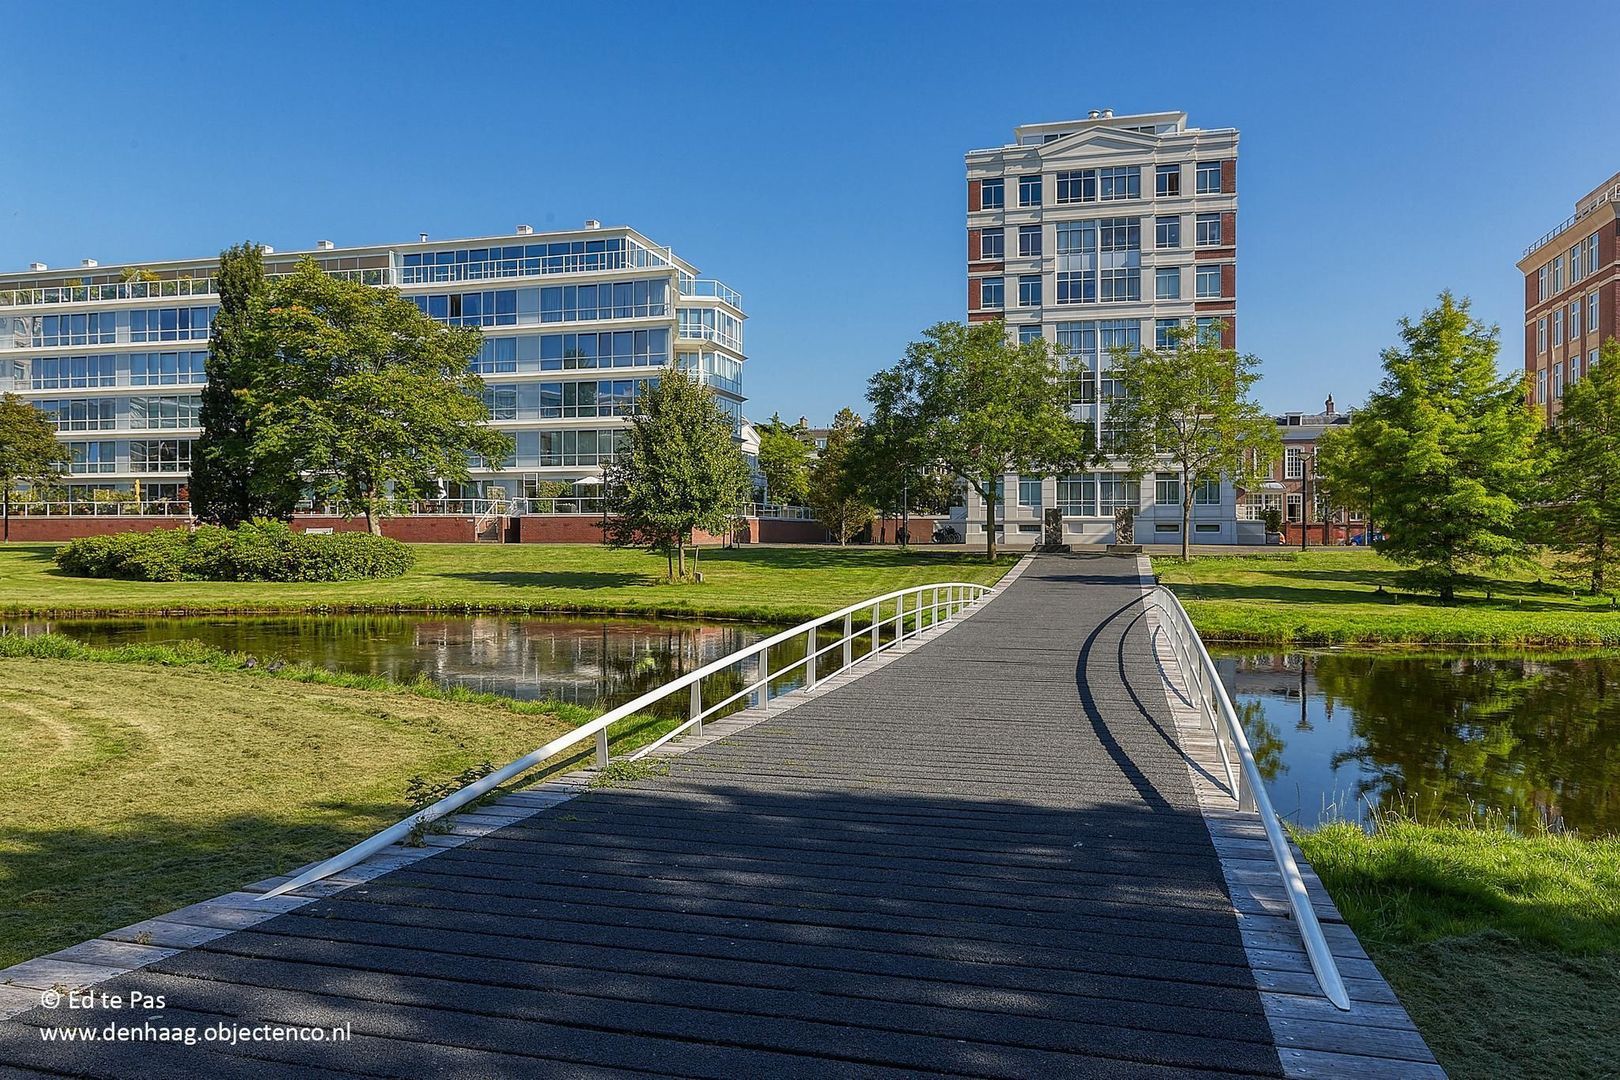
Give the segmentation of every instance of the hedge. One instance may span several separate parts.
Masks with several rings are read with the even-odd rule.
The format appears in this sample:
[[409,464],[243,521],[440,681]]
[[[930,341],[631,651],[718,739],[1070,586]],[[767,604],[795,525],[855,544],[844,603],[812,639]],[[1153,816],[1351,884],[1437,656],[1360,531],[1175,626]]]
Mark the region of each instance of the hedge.
[[268,581],[291,582],[330,581],[399,577],[409,570],[415,558],[409,548],[398,541],[365,533],[300,534],[278,521],[258,520],[234,529],[202,524],[194,529],[159,529],[144,533],[127,533],[79,538],[58,549],[54,561],[63,572],[76,576],[152,581]]

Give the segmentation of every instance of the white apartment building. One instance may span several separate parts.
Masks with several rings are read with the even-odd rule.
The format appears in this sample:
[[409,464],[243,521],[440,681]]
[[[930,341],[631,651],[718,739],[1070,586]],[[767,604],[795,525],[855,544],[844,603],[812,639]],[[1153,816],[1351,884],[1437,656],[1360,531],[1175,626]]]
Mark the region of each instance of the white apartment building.
[[[1109,446],[1108,403],[1117,390],[1109,374],[1111,349],[1167,345],[1166,333],[1176,326],[1224,324],[1224,344],[1234,348],[1237,325],[1235,287],[1237,130],[1189,128],[1183,111],[1117,116],[1105,109],[1078,120],[1019,126],[1011,144],[966,153],[968,320],[1004,319],[1018,341],[1040,337],[1057,344],[1080,375],[1072,410],[1097,429],[1099,447]],[[1044,508],[1057,506],[1063,513],[1065,542],[1085,545],[1113,541],[1115,510],[1126,505],[1137,510],[1136,541],[1143,543],[1180,543],[1182,497],[1178,473],[1133,474],[1116,461],[1108,467],[1071,476],[1004,476],[998,540],[1014,547],[1039,543]],[[1234,485],[1226,480],[1194,492],[1194,543],[1263,542],[1258,523],[1237,521]],[[982,500],[969,492],[968,543],[985,542]]]
[[[473,368],[484,378],[494,426],[513,434],[517,451],[499,470],[477,470],[468,489],[446,491],[449,498],[532,495],[542,481],[588,481],[577,490],[586,497],[622,437],[640,382],[672,363],[698,373],[741,428],[744,315],[739,294],[632,229],[586,222],[584,229],[542,233],[520,225],[512,235],[434,242],[424,233],[411,243],[341,248],[325,240],[306,252],[264,251],[267,274],[283,275],[308,256],[329,273],[396,290],[440,322],[479,327],[485,338]],[[66,493],[74,500],[89,499],[91,491],[116,491],[143,502],[185,500],[211,324],[218,302],[213,279],[216,258],[106,266],[87,258],[78,268],[54,270],[36,262],[26,272],[0,274],[0,391],[15,392],[49,415],[72,454]]]

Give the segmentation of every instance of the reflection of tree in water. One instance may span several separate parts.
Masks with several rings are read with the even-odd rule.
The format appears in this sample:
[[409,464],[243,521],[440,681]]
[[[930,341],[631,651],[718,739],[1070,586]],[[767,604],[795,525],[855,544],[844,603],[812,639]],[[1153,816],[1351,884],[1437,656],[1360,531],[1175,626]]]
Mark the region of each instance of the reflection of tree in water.
[[1472,807],[1509,813],[1524,825],[1541,820],[1593,832],[1620,832],[1620,705],[1608,688],[1620,666],[1615,657],[1542,660],[1477,656],[1453,657],[1325,654],[1316,658],[1316,683],[1326,704],[1342,704],[1352,711],[1356,745],[1333,756],[1334,767],[1353,761],[1365,774],[1358,793],[1387,805],[1402,805],[1422,816],[1466,816]]
[[1247,736],[1257,767],[1264,781],[1270,784],[1288,770],[1283,755],[1286,744],[1280,736],[1278,728],[1267,719],[1262,702],[1258,700],[1249,700],[1236,703],[1235,710]]

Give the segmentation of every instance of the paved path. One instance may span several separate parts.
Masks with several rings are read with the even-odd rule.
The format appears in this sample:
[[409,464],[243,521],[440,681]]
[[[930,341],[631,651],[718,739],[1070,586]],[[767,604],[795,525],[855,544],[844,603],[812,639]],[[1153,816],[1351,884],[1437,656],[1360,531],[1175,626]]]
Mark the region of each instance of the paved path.
[[1039,558],[1001,596],[920,648],[787,712],[672,759],[670,775],[586,794],[473,841],[99,985],[99,992],[163,995],[164,1009],[95,1013],[95,1023],[353,1025],[349,1044],[246,1043],[231,1047],[43,1045],[35,1026],[85,1023],[65,1010],[37,1010],[0,1025],[0,1077],[32,1069],[96,1075],[622,1076],[637,1073],[725,1078],[804,1076],[1160,1077],[1282,1074],[1217,856],[1174,737],[1162,676],[1145,628],[1134,560]]

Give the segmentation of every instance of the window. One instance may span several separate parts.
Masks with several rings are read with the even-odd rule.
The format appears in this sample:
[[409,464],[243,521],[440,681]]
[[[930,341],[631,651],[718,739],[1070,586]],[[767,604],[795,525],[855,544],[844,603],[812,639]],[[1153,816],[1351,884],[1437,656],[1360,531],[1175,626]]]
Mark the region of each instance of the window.
[[1288,522],[1297,523],[1301,521],[1303,506],[1303,495],[1298,493],[1286,494],[1286,517]]
[[1132,302],[1141,300],[1140,269],[1135,267],[1106,269],[1099,271],[1100,293],[1100,302]]
[[1139,320],[1105,320],[1099,323],[1099,342],[1103,353],[1110,354],[1117,349],[1122,349],[1131,355],[1140,351],[1141,343],[1141,324]]
[[1219,298],[1222,294],[1222,268],[1220,264],[1212,265],[1199,264],[1195,270],[1195,297],[1200,299],[1207,298]]
[[[111,344],[117,340],[117,315],[113,312],[93,312],[69,315],[47,315],[24,321],[30,328],[29,336],[33,346],[42,347]],[[140,316],[143,335],[147,316],[152,316],[155,336],[161,316],[158,311],[139,311],[131,313],[131,317]],[[177,309],[187,312],[188,327],[191,311],[212,312],[209,308]],[[167,309],[168,316],[178,318],[176,309]],[[201,336],[206,337],[206,319]]]
[[1004,230],[998,228],[994,229],[984,229],[980,231],[980,260],[999,261],[1004,258]]
[[152,397],[133,397],[129,399],[129,428],[137,430],[191,428],[199,426],[200,397],[193,395],[176,395]]
[[997,309],[1004,307],[1004,279],[1000,277],[988,277],[980,279],[980,307],[984,309]]
[[1554,311],[1550,317],[1550,325],[1552,333],[1551,344],[1556,347],[1562,344],[1563,338],[1563,320],[1559,311]]
[[1097,474],[1098,502],[1098,513],[1111,518],[1117,509],[1127,508],[1138,509],[1140,502],[1140,484],[1132,474],[1120,472],[1105,472]]
[[[634,242],[621,238],[595,239],[434,251],[406,254],[403,258],[401,279],[404,284],[444,282],[647,267],[668,266],[666,259]],[[363,283],[381,285],[385,271],[378,268],[360,271],[357,276]]]
[[1599,362],[1599,350],[1593,349],[1588,353],[1585,371],[1588,376]]
[[1155,271],[1155,298],[1161,300],[1175,300],[1181,298],[1181,271],[1179,267],[1157,267]]
[[1194,505],[1219,505],[1221,501],[1221,482],[1217,480],[1202,480],[1196,482],[1194,486]]
[[1022,257],[1042,256],[1042,227],[1038,225],[1025,225],[1019,227],[1018,240],[1018,255]]
[[1156,166],[1155,174],[1156,184],[1155,191],[1157,196],[1162,197],[1177,196],[1181,195],[1181,166],[1177,164]]
[[1543,368],[1538,370],[1537,375],[1537,379],[1536,400],[1537,404],[1545,404],[1547,399],[1548,377],[1547,369]]
[[1196,214],[1195,223],[1195,247],[1212,247],[1222,245],[1221,215],[1217,213]]
[[1573,353],[1569,359],[1566,374],[1566,379],[1567,385],[1572,385],[1579,380],[1581,368],[1581,358],[1579,353]]
[[1103,218],[1098,223],[1099,250],[1103,252],[1124,252],[1140,250],[1140,218],[1121,218]]
[[1586,271],[1589,275],[1597,272],[1599,264],[1599,234],[1595,233],[1586,239],[1585,243],[1587,267]]
[[134,440],[129,443],[130,472],[190,472],[192,441],[166,439],[161,440]]
[[1552,394],[1555,399],[1561,399],[1563,395],[1563,366],[1562,362],[1555,362],[1552,369],[1551,384],[1552,382]]
[[1582,270],[1583,264],[1581,244],[1577,244],[1569,249],[1568,256],[1570,268],[1570,284],[1574,285],[1582,279]]
[[89,356],[66,356],[34,358],[31,362],[31,388],[35,390],[115,386],[118,357],[111,355],[93,355]]
[[1220,193],[1222,189],[1221,178],[1221,161],[1201,162],[1196,163],[1195,190],[1196,194],[1209,194]]
[[1038,175],[1019,177],[1019,207],[1040,207],[1042,203],[1042,177]]
[[1042,326],[1038,324],[1026,324],[1018,326],[1018,344],[1025,344],[1034,341],[1043,340]]
[[1059,477],[1057,484],[1057,506],[1064,517],[1085,516],[1097,516],[1097,489],[1096,480],[1093,475],[1069,475]]
[[1155,474],[1155,504],[1163,506],[1179,506],[1182,501],[1182,488],[1180,476],[1175,473],[1160,472]]
[[1289,447],[1285,449],[1284,479],[1301,479],[1304,474],[1304,451],[1298,447]]
[[1173,333],[1180,325],[1180,320],[1172,318],[1168,319],[1162,318],[1155,320],[1155,330],[1154,349],[1163,350],[1173,348],[1175,344]]
[[1596,333],[1598,329],[1598,292],[1588,294],[1586,302],[1586,333]]
[[207,353],[203,351],[183,352],[137,353],[130,355],[129,382],[131,386],[146,386],[205,383]]
[[1042,482],[1041,477],[1020,476],[1018,486],[1018,506],[1039,510],[1042,504],[1041,492]]
[[1161,250],[1174,250],[1181,248],[1181,220],[1179,216],[1162,216],[1155,219],[1156,249]]
[[1538,271],[1538,300],[1544,301],[1550,296],[1550,264],[1543,264]]
[[1217,331],[1218,325],[1224,323],[1222,319],[1216,316],[1200,316],[1195,319],[1196,328],[1195,339],[1201,343],[1208,342],[1219,343],[1220,335]]
[[117,472],[117,443],[112,441],[96,441],[94,442],[71,442],[67,444],[69,452],[69,472],[77,474]]
[[980,208],[984,210],[998,210],[1004,208],[1004,180],[1000,178],[981,180],[980,193]]
[[1058,305],[1096,302],[1096,273],[1092,271],[1079,271],[1077,272],[1059,272],[1056,276],[1057,297],[1055,301]]
[[1551,276],[1551,292],[1555,295],[1563,290],[1563,256],[1560,255],[1553,260]]
[[1097,170],[1078,170],[1058,172],[1056,176],[1056,203],[1067,204],[1097,201]]
[[35,405],[59,431],[111,430],[117,427],[116,398],[104,398],[47,400],[35,401]]
[[1137,165],[1097,169],[1099,198],[1103,201],[1114,201],[1140,198],[1140,185],[1141,169]]
[[1537,325],[1537,353],[1545,353],[1548,348],[1548,319],[1544,316],[1539,319]]
[[1042,303],[1042,280],[1040,275],[1021,275],[1018,280],[1018,303],[1020,307],[1040,307]]
[[1088,254],[1096,252],[1096,223],[1092,221],[1058,222],[1056,233],[1058,255]]

